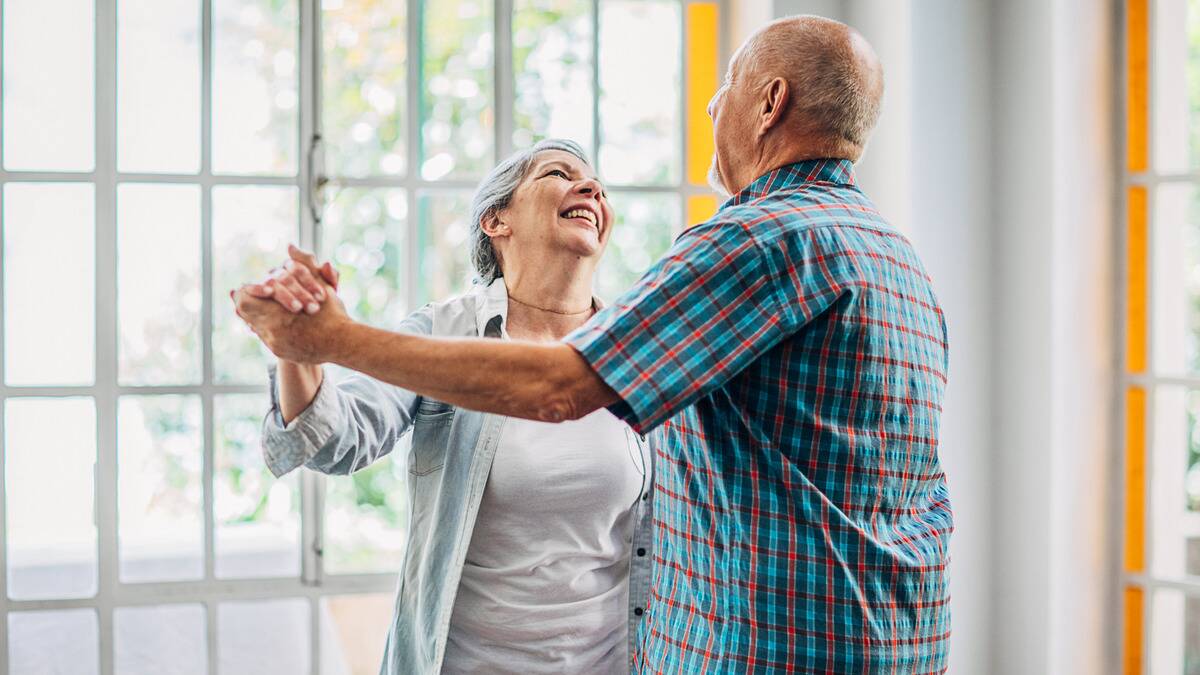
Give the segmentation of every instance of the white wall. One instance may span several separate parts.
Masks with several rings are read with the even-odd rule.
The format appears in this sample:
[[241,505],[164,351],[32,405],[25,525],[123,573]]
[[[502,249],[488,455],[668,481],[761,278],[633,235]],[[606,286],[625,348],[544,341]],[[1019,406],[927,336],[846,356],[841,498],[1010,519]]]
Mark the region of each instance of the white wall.
[[1113,600],[1110,491],[1115,466],[1113,408],[1115,283],[1113,277],[1115,215],[1114,30],[1115,3],[1056,0],[1009,0],[993,3],[995,96],[994,161],[997,195],[993,226],[998,262],[993,296],[998,314],[993,367],[996,377],[995,475],[998,479],[993,510],[995,565],[993,673],[1099,673],[1111,670]]
[[992,545],[990,522],[992,510],[991,439],[993,319],[989,299],[993,287],[990,232],[991,190],[990,83],[987,73],[989,40],[983,3],[957,0],[918,0],[913,3],[910,155],[912,200],[911,236],[934,281],[948,321],[951,359],[941,438],[941,456],[948,478],[956,524],[951,546],[951,580],[952,606],[951,673],[970,675],[986,672],[991,627]]

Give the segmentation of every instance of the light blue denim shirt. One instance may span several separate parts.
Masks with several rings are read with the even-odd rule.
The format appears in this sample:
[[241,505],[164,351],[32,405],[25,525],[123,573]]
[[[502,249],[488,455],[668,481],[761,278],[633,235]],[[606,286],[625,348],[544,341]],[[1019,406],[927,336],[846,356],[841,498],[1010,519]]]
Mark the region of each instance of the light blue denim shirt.
[[[263,423],[262,442],[266,466],[278,477],[300,466],[328,474],[347,474],[365,467],[390,452],[407,432],[412,434],[408,463],[409,520],[404,560],[398,583],[397,599],[381,669],[383,675],[420,675],[440,673],[452,611],[466,554],[505,417],[457,408],[354,372],[334,383],[326,378],[310,406],[286,426],[282,424],[274,366],[270,371],[272,406]],[[500,337],[507,317],[508,295],[503,278],[487,286],[476,285],[464,295],[420,308],[395,328],[399,332],[462,337]],[[630,655],[649,593],[652,477],[648,471],[643,480],[642,499],[637,502],[631,546],[628,619]],[[632,440],[648,455],[644,438],[627,428]]]

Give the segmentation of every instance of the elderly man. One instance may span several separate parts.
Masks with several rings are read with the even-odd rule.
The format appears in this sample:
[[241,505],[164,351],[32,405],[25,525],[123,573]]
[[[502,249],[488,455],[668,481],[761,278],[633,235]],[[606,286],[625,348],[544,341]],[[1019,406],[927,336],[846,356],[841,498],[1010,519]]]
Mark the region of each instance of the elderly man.
[[[562,343],[547,345],[476,339],[439,339],[377,330],[349,320],[335,298],[308,316],[238,293],[237,309],[278,357],[309,363],[333,362],[421,394],[472,409],[548,421],[575,419],[605,405],[639,432],[661,434],[656,466],[654,575],[635,670],[646,672],[943,672],[949,634],[947,546],[953,523],[936,440],[948,362],[944,319],[921,263],[905,238],[888,226],[855,183],[853,169],[877,117],[883,84],[880,66],[870,46],[846,25],[815,17],[792,17],[769,24],[741,46],[709,108],[715,131],[714,183],[733,195],[710,220],[688,229],[634,287]],[[321,271],[304,256],[295,281],[315,288]]]

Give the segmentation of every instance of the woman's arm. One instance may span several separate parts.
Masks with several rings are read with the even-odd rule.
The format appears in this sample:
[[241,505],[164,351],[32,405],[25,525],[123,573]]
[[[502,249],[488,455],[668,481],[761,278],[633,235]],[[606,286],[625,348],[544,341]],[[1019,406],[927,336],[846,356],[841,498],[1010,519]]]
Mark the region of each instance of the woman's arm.
[[279,392],[279,408],[285,424],[289,423],[310,406],[316,396],[323,379],[323,371],[320,366],[293,362],[280,359],[277,368]]
[[[288,250],[289,260],[274,270],[262,283],[246,285],[246,289],[249,294],[262,299],[272,299],[294,313],[305,311],[312,313],[319,302],[324,301],[326,288],[336,292],[340,276],[329,262],[319,265],[313,256],[289,243]],[[278,365],[279,406],[285,424],[291,422],[312,403],[323,379],[323,370],[317,366],[280,359]]]
[[[348,474],[368,466],[391,451],[397,442],[411,427],[420,399],[419,394],[358,373],[350,373],[334,382],[327,377],[322,366],[302,365],[293,361],[281,360],[271,371],[272,408],[263,421],[262,444],[265,462],[274,475],[280,476],[300,466],[328,474]],[[424,308],[405,319],[397,329],[406,332],[429,335],[432,327],[431,310]]]

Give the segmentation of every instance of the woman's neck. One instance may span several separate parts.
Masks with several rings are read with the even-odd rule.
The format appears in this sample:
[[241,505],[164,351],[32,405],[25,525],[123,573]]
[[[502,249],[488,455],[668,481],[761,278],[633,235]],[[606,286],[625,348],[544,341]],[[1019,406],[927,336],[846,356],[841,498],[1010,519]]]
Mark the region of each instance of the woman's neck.
[[545,261],[540,265],[506,265],[504,280],[509,295],[507,329],[510,336],[520,339],[551,341],[560,339],[585,323],[593,314],[592,278],[595,266],[573,256],[567,265],[560,261]]

